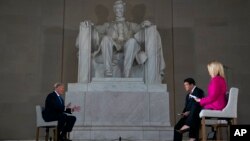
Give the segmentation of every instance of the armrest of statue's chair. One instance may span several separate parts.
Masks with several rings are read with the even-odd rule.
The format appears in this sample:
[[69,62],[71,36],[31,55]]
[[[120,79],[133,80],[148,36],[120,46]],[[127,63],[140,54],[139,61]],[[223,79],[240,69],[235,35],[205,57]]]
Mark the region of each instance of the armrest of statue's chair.
[[[202,141],[205,141],[206,139],[206,125],[210,125],[212,124],[218,127],[221,125],[226,125],[228,128],[228,137],[229,135],[229,126],[233,124],[236,124],[237,115],[237,111],[238,93],[238,88],[231,88],[229,92],[228,101],[227,105],[226,106],[223,110],[206,110],[208,109],[201,110],[201,111],[199,115],[201,119],[201,127],[202,137]],[[216,121],[217,122],[210,123],[206,122],[207,120],[205,119],[215,119]],[[229,138],[228,139],[229,141]]]
[[37,126],[36,133],[36,141],[40,140],[39,139],[39,132],[40,128],[45,128],[46,130],[45,141],[48,141],[49,135],[49,130],[50,128],[54,128],[54,140],[57,141],[57,126],[58,122],[56,121],[48,122],[44,121],[43,117],[42,116],[42,107],[40,105],[36,105],[36,128]]

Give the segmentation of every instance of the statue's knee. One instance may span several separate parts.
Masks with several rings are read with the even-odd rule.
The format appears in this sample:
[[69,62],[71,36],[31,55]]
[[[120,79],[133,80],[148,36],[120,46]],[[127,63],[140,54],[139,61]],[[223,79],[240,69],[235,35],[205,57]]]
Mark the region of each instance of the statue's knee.
[[106,36],[105,35],[102,39],[101,43],[99,44],[101,44],[101,48],[108,48],[113,46],[112,43],[112,39],[110,37]]
[[102,38],[102,42],[106,42],[111,40],[109,36],[105,36]]
[[138,42],[133,38],[129,38],[131,39],[128,39],[127,43],[130,44],[134,44]]
[[126,41],[125,48],[133,49],[131,48],[135,49],[139,48],[139,44],[138,43],[134,38],[130,38],[127,42]]

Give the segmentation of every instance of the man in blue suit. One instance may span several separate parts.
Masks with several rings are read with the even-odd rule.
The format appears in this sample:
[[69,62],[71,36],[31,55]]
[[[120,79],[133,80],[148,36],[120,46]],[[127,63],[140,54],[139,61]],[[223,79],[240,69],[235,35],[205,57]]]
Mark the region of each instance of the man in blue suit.
[[64,94],[65,91],[64,84],[60,83],[56,83],[54,86],[54,91],[47,96],[45,103],[45,108],[43,112],[43,116],[44,120],[48,122],[51,121],[58,121],[58,137],[59,141],[69,141],[71,140],[67,139],[66,134],[67,132],[71,132],[76,120],[76,117],[72,115],[65,113],[70,113],[77,109],[75,108],[77,107],[71,108],[69,108],[70,104],[66,107],[65,108],[64,101],[60,95]]
[[202,108],[194,99],[194,97],[200,98],[204,97],[204,94],[203,90],[197,87],[196,88],[195,82],[193,78],[188,78],[184,80],[184,87],[187,93],[186,95],[185,102],[185,106],[182,113],[180,114],[181,116],[180,120],[177,123],[174,128],[174,141],[182,141],[182,134],[185,132],[189,131],[189,141],[198,141],[199,139],[199,135],[200,119],[199,114]]

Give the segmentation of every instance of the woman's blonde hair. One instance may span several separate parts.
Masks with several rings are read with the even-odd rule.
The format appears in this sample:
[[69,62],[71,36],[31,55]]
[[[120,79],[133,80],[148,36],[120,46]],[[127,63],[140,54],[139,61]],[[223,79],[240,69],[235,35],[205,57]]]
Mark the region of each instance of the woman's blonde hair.
[[225,78],[224,69],[222,63],[221,63],[217,61],[214,61],[210,62],[207,66],[208,70],[210,75],[214,77],[215,76],[220,76],[224,78]]

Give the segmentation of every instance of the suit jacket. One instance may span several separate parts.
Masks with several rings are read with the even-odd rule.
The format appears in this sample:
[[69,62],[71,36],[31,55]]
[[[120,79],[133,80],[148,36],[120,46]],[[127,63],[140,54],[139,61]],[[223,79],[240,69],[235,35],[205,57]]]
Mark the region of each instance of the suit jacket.
[[[191,111],[191,108],[195,106],[197,107],[197,111],[198,113],[200,109],[201,111],[201,105],[200,107],[199,103],[197,103],[194,99],[189,97],[189,94],[186,95],[185,106],[183,110],[183,113],[187,111]],[[204,93],[203,90],[197,87],[196,87],[192,93],[192,95],[196,96],[196,97],[200,98],[204,97]]]
[[59,115],[64,113],[65,106],[64,104],[64,100],[54,92],[53,92],[49,94],[48,95],[45,102],[45,109],[44,109],[42,114],[45,121],[53,121],[58,120]]
[[204,98],[201,99],[200,104],[202,106],[206,109],[218,110],[222,110],[226,105],[226,93],[227,87],[226,82],[224,78],[220,76],[216,76],[212,78],[208,86],[208,96]]

